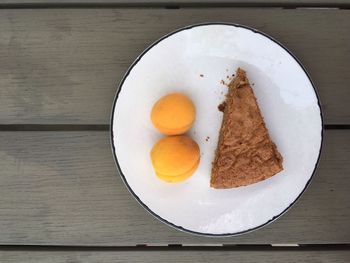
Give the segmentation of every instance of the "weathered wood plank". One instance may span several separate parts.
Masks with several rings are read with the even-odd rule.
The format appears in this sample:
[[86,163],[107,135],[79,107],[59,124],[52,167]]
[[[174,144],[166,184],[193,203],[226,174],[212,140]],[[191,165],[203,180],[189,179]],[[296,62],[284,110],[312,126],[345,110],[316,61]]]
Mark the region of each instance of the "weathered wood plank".
[[317,6],[321,5],[324,6],[335,6],[340,5],[349,4],[349,1],[345,0],[304,0],[300,1],[296,0],[218,0],[220,1],[214,0],[104,0],[102,1],[96,0],[31,0],[2,0],[0,4],[21,4],[44,4],[48,5],[63,4],[70,4],[74,5],[79,4],[96,4],[100,5],[107,4],[112,4],[134,6],[154,6],[154,5],[158,6],[181,5],[179,6],[208,5],[220,6],[225,5],[240,5],[247,6],[251,5],[282,6],[287,6],[291,5],[296,6],[306,6],[304,5]]
[[140,52],[151,43],[170,31],[189,24],[211,21],[220,21],[241,23],[260,29],[278,39],[299,57],[309,71],[317,86],[322,101],[326,124],[349,124],[350,120],[348,99],[350,95],[350,76],[347,71],[350,66],[350,10],[318,9],[301,9],[291,10],[272,8],[259,9],[255,8],[187,8],[175,10],[163,9],[121,9],[0,9],[0,124],[108,124],[112,102],[118,84],[128,67]]
[[47,252],[43,251],[0,251],[0,256],[3,263],[16,262],[24,262],[29,263],[48,262],[52,263],[65,262],[72,262],[77,263],[82,262],[86,263],[95,262],[140,262],[145,263],[149,262],[160,263],[167,262],[172,263],[179,262],[183,263],[188,262],[199,262],[208,263],[215,262],[219,263],[234,262],[250,263],[254,262],[275,263],[286,262],[291,263],[308,262],[331,263],[342,263],[350,261],[350,251],[244,251],[154,251],[110,251],[106,252],[90,251],[51,251]]
[[309,188],[298,203],[282,218],[260,230],[234,238],[208,238],[190,235],[173,229],[161,223],[146,212],[131,196],[119,177],[112,158],[108,132],[0,132],[0,244],[89,245],[184,244],[232,244],[321,243],[350,243],[350,234],[349,230],[350,214],[349,176],[350,130],[326,130],[324,150],[317,174]]

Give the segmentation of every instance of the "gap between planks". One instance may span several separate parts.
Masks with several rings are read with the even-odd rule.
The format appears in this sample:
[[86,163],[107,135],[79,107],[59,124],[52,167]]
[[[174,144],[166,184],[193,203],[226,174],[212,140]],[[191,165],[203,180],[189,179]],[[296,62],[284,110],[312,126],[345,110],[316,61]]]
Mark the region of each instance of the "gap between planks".
[[0,3],[0,9],[42,9],[65,8],[162,8],[169,9],[192,8],[213,8],[217,7],[220,8],[224,7],[247,8],[279,8],[288,9],[311,8],[321,8],[350,9],[350,3],[344,0],[328,1],[294,1],[286,1],[282,0],[278,1],[244,1],[226,0],[216,1],[212,0],[206,1],[161,1],[157,0],[151,1],[140,0],[138,1],[122,0],[100,1],[72,1],[67,0],[55,1],[50,2],[41,0],[34,0],[30,1],[22,0],[5,0]]
[[171,244],[160,246],[159,245],[153,246],[146,245],[126,246],[70,246],[58,245],[60,246],[52,245],[0,245],[0,251],[350,251],[350,244],[306,244],[301,245],[293,244],[276,245],[253,245],[216,244],[205,246],[207,245],[192,245]]

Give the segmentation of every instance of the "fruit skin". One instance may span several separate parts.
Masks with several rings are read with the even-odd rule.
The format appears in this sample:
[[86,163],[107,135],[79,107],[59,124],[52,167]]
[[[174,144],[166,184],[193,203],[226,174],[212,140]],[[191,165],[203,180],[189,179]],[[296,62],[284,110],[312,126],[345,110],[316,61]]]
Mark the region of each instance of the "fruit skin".
[[171,176],[165,175],[158,173],[156,173],[157,177],[162,180],[169,183],[176,183],[181,182],[191,177],[198,167],[199,163],[199,160],[198,160],[194,167],[189,171],[183,174],[175,176]]
[[171,93],[159,99],[154,105],[151,112],[151,120],[154,126],[162,133],[168,135],[177,135],[182,134],[188,131],[192,126],[195,119],[195,113],[196,115],[195,107],[193,103],[188,97],[183,94],[179,93]]
[[200,152],[198,144],[193,140],[189,137],[184,135],[174,136],[165,137],[161,139],[156,143],[151,151],[151,156],[152,164],[157,175],[161,179],[168,182],[179,182],[184,180],[190,177],[194,173],[198,166],[200,158]]

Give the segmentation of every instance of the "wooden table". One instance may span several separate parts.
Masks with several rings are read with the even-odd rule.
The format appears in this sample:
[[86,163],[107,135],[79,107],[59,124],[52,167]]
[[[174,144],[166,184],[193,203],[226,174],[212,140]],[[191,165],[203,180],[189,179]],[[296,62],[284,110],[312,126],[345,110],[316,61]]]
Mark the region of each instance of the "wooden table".
[[[345,0],[266,0],[223,0],[219,3],[214,1],[154,0],[150,3],[142,0],[104,0],[102,4],[95,0],[5,0],[0,3],[0,246],[0,262],[140,262],[350,262],[350,256],[350,80],[350,2]],[[123,74],[139,53],[154,41],[170,31],[189,24],[210,21],[217,21],[241,23],[262,30],[285,44],[304,64],[314,81],[320,96],[325,118],[325,140],[319,168],[311,185],[296,205],[279,220],[255,232],[232,238],[208,238],[186,234],[164,225],[148,214],[129,194],[118,175],[111,152],[109,138],[109,119],[113,98]]]

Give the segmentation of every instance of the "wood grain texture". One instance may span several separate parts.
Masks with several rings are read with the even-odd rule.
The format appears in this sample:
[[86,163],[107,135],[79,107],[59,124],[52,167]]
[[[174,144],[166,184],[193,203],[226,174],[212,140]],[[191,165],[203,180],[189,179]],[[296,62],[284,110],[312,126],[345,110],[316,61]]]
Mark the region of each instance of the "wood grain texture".
[[131,63],[148,45],[168,32],[189,24],[212,21],[219,21],[240,23],[262,30],[282,42],[298,57],[308,70],[316,85],[320,95],[327,124],[350,124],[350,119],[348,99],[350,95],[350,76],[347,71],[350,66],[350,10],[322,9],[298,9],[292,10],[273,8],[187,8],[174,10],[164,9],[134,9],[122,8],[118,9],[0,9],[0,124],[108,124],[113,99],[119,82]]
[[214,262],[221,263],[231,262],[252,263],[260,262],[269,263],[278,263],[283,262],[294,263],[305,262],[312,263],[316,262],[321,263],[342,263],[350,261],[350,251],[278,251],[274,252],[268,251],[248,251],[244,252],[240,251],[156,251],[144,252],[120,251],[116,252],[76,251],[43,252],[21,251],[0,251],[0,257],[3,263],[16,262],[35,263],[48,262],[52,263],[69,262],[79,263],[81,262],[88,263],[99,262],[97,263],[122,262],[162,263],[166,262],[171,263],[179,262],[183,263],[188,262],[197,262],[210,263]]
[[350,234],[349,230],[350,214],[349,176],[350,130],[327,130],[325,136],[324,150],[318,170],[309,188],[293,208],[278,220],[262,229],[239,237],[223,238],[210,238],[195,236],[178,231],[163,224],[146,212],[134,199],[127,190],[117,173],[110,149],[108,132],[0,132],[0,244],[87,245],[126,245],[147,244],[151,245],[184,244],[293,244],[302,243],[313,244],[350,243]]
[[274,5],[283,6],[303,6],[307,5],[314,6],[333,6],[340,5],[349,4],[349,0],[304,0],[300,1],[296,0],[101,0],[103,1],[96,0],[3,0],[0,2],[0,6],[6,4],[23,4],[30,5],[41,4],[45,4],[49,6],[57,4],[70,4],[74,5],[79,4],[96,4],[100,5],[107,4],[126,5],[131,6],[161,6],[178,5],[182,6],[195,5],[209,5],[217,6],[228,5],[240,5],[247,6],[251,5],[268,6]]

